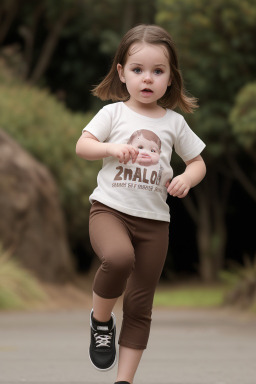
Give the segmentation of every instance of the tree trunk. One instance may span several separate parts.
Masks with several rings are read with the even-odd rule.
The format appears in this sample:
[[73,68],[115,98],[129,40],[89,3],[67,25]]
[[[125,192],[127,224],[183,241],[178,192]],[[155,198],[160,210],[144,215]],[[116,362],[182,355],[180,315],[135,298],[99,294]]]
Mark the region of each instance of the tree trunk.
[[[218,212],[221,214],[214,215],[210,211],[205,198],[205,202],[201,202],[201,208],[199,212],[199,222],[197,228],[197,239],[199,255],[200,264],[199,269],[202,280],[208,282],[216,281],[218,278],[219,271],[223,268],[225,255],[226,241],[226,229],[224,220],[225,212]],[[217,205],[215,209],[218,209]]]
[[225,253],[227,234],[225,222],[225,218],[227,203],[227,198],[230,188],[230,179],[223,180],[223,189],[219,189],[219,182],[216,174],[211,176],[209,181],[205,181],[195,188],[194,194],[195,198],[195,203],[189,195],[184,199],[184,203],[189,213],[197,226],[197,241],[200,265],[199,266],[199,272],[203,281],[208,282],[216,281],[218,277],[219,272],[223,267],[225,257]]
[[2,5],[2,14],[0,18],[0,45],[2,44],[15,18],[18,13],[20,5],[20,1],[10,1],[6,9],[3,9],[5,5]]
[[242,169],[236,160],[234,156],[232,156],[229,152],[228,157],[229,164],[236,179],[237,179],[248,194],[255,202],[256,200],[256,187],[247,175]]
[[132,26],[134,21],[134,6],[133,1],[129,0],[125,0],[124,4],[123,21],[121,24],[122,26],[122,30],[121,32],[123,36]]
[[67,10],[62,13],[58,20],[54,23],[53,27],[50,31],[41,52],[40,56],[34,69],[28,81],[32,84],[37,83],[42,76],[45,72],[50,62],[50,60],[56,47],[62,30],[65,25],[72,16],[74,12]]
[[33,11],[32,16],[32,22],[30,26],[23,25],[19,28],[19,32],[22,37],[23,37],[24,41],[25,48],[24,51],[24,60],[26,65],[26,69],[24,74],[24,78],[28,80],[32,65],[34,49],[36,32],[39,23],[44,11],[45,11],[44,4],[39,2]]

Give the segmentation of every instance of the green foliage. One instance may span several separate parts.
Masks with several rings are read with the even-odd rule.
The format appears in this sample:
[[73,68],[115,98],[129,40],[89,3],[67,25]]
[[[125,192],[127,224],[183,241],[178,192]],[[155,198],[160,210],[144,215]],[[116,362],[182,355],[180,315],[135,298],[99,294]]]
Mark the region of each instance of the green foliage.
[[0,127],[6,131],[37,159],[48,167],[57,182],[61,202],[68,224],[68,232],[72,248],[76,248],[78,243],[85,250],[89,248],[88,231],[88,222],[89,204],[88,197],[96,183],[96,176],[100,164],[96,162],[90,163],[78,158],[75,153],[75,146],[83,128],[88,122],[92,115],[88,114],[75,114],[68,111],[64,105],[56,100],[47,90],[40,90],[23,83],[14,82],[11,76],[6,76],[7,72],[3,70],[0,76],[1,85],[0,94]]
[[89,110],[96,109],[95,100],[90,94],[90,90],[106,73],[121,37],[128,29],[139,23],[153,23],[155,11],[155,0],[106,0],[102,1],[88,0],[64,0],[60,1],[44,0],[9,0],[0,2],[0,43],[18,46],[22,57],[20,68],[23,68],[24,78],[31,80],[35,83],[46,84],[55,92],[62,92],[65,96],[65,101],[70,108],[84,111],[86,105]]
[[218,0],[206,3],[205,0],[157,0],[158,10],[156,21],[172,34],[177,45],[185,80],[186,86],[190,92],[199,98],[200,107],[195,116],[194,122],[196,131],[207,140],[207,154],[212,160],[223,157],[227,140],[230,138],[229,114],[234,102],[235,96],[242,86],[252,81],[255,77],[256,58],[255,54],[256,48],[256,41],[254,37],[256,33],[256,4],[254,0],[228,0],[224,1]]
[[7,309],[24,309],[29,308],[45,300],[46,298],[46,294],[34,276],[20,265],[16,260],[12,258],[10,252],[3,250],[2,246],[0,246],[0,310]]
[[155,294],[154,303],[155,306],[173,307],[182,308],[208,308],[222,306],[225,289],[224,286],[203,286],[180,287],[175,287],[167,289],[158,289]]
[[222,271],[220,275],[221,279],[230,286],[229,292],[225,295],[225,304],[230,305],[234,305],[243,308],[256,308],[256,255],[253,261],[249,257],[245,257],[243,265],[238,264],[233,262],[230,267],[230,271]]
[[54,91],[60,89],[66,91],[66,97],[65,101],[69,107],[75,110],[84,110],[85,108],[97,110],[102,104],[90,94],[91,89],[106,75],[109,69],[116,50],[122,36],[129,28],[139,23],[152,23],[154,19],[155,8],[154,7],[155,0],[106,0],[102,1],[88,0],[83,0],[80,4],[80,8],[78,13],[75,18],[75,22],[70,23],[64,29],[59,43],[46,75],[47,82]]
[[236,138],[246,151],[255,151],[256,147],[256,82],[245,85],[238,94],[233,108],[230,114],[230,124],[231,122],[233,132]]

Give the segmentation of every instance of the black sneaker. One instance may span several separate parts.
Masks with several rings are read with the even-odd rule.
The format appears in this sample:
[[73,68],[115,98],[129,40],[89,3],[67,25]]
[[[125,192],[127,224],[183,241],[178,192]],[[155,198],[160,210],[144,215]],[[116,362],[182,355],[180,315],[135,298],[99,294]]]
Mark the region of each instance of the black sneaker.
[[97,369],[104,371],[111,369],[115,365],[116,361],[116,349],[115,344],[116,324],[115,317],[113,313],[111,315],[111,321],[108,323],[101,323],[94,321],[93,316],[93,309],[90,315],[91,341],[89,351],[89,356],[92,363]]
[[129,382],[125,381],[119,381],[117,382],[113,383],[115,384],[131,384]]
[[125,381],[119,381],[117,382],[113,383],[115,384],[131,384],[129,382]]

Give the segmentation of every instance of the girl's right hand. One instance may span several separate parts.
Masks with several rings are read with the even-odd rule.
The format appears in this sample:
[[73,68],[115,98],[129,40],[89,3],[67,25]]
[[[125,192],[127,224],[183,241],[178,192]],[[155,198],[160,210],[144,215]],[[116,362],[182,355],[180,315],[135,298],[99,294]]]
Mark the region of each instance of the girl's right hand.
[[139,150],[129,144],[120,144],[108,143],[106,150],[107,156],[112,156],[118,158],[120,163],[124,163],[125,164],[129,162],[131,160],[134,164],[136,160],[139,152]]

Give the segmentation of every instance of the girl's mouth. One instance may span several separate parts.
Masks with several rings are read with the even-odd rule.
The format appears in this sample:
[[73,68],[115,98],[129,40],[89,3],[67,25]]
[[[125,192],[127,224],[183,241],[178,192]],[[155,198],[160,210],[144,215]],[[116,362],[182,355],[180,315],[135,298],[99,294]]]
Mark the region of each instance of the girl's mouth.
[[141,91],[144,93],[152,93],[154,92],[150,89],[149,89],[146,88]]
[[147,158],[151,158],[148,154],[144,153],[141,153],[140,156],[141,157],[145,159]]
[[154,92],[150,89],[146,88],[142,90],[141,89],[141,93],[142,97],[146,98],[150,97],[153,93]]

